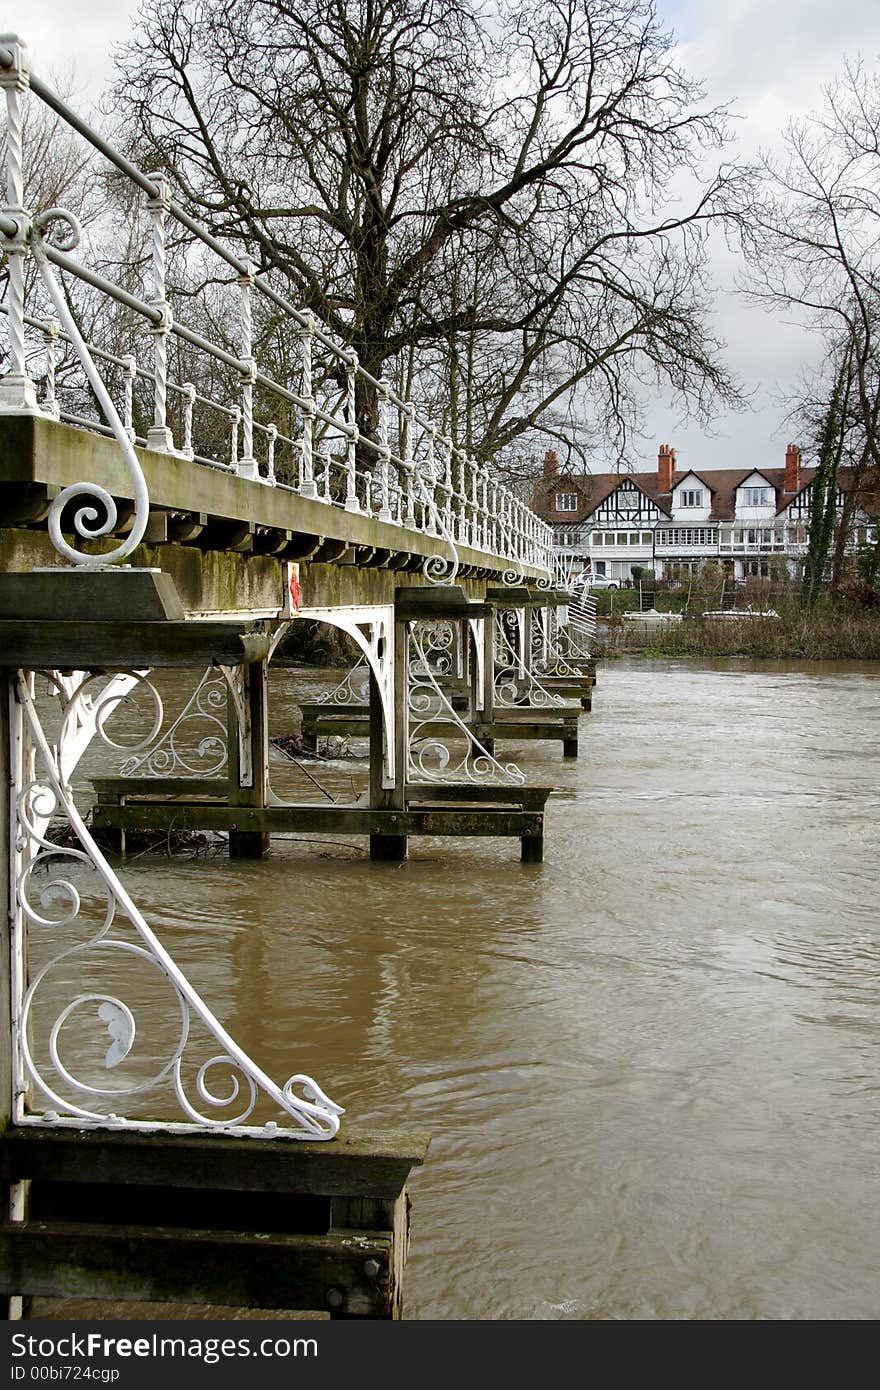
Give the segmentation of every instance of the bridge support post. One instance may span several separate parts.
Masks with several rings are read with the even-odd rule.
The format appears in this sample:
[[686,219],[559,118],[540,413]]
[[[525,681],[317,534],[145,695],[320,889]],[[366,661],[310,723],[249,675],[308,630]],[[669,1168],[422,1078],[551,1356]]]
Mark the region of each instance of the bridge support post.
[[[487,618],[480,619],[480,635],[482,643],[482,663],[477,661],[477,652],[473,651],[474,669],[474,682],[471,682],[471,691],[475,691],[475,695],[471,693],[471,705],[477,706],[481,713],[474,713],[474,719],[482,720],[483,724],[495,724],[495,626],[497,614],[495,607]],[[495,753],[495,739],[485,735],[479,740],[486,750],[494,759]],[[482,682],[477,682],[477,675],[482,664]]]
[[[14,871],[10,830],[14,808],[11,790],[14,784],[12,742],[14,734],[11,716],[13,683],[10,670],[0,670],[0,838],[0,1145],[13,1120],[12,1065],[13,1031],[11,985],[11,951],[10,928],[13,917]],[[22,1220],[28,1210],[29,1183],[10,1180],[0,1183],[0,1224],[13,1220]],[[0,1309],[7,1321],[21,1320],[26,1308],[26,1299],[14,1293],[0,1297]]]
[[[483,651],[482,669],[483,673],[481,700],[482,711],[481,718],[487,724],[492,725],[495,720],[496,631],[496,611],[494,607],[491,616],[481,619]],[[495,738],[483,738],[483,744],[487,751],[494,756],[495,750]]]
[[4,1131],[11,1119],[11,1036],[10,957],[10,925],[12,920],[10,851],[11,847],[11,789],[12,783],[10,706],[12,686],[9,671],[0,670],[0,820],[2,827],[0,834],[0,1132]]
[[[393,653],[393,706],[394,716],[391,736],[394,742],[394,786],[385,787],[383,777],[383,718],[378,682],[371,668],[369,681],[370,703],[370,804],[375,808],[406,810],[406,782],[408,763],[406,702],[408,698],[408,647],[406,623],[396,618],[394,624]],[[370,835],[370,859],[376,861],[405,861],[408,856],[408,837],[404,834],[375,834]]]
[[269,833],[248,828],[248,821],[255,819],[253,812],[267,805],[269,743],[268,736],[267,685],[267,662],[263,660],[242,666],[242,710],[240,714],[232,695],[228,700],[229,804],[241,808],[241,818],[229,831],[229,858],[259,859],[268,851],[270,842]]

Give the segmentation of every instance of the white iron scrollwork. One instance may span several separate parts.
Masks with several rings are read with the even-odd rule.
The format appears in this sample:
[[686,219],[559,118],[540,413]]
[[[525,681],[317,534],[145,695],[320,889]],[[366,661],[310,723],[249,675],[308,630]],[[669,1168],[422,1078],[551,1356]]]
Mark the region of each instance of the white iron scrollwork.
[[[18,672],[11,707],[14,782],[12,984],[15,1115],[16,1123],[126,1125],[142,1130],[190,1130],[207,1126],[228,1133],[316,1140],[331,1139],[338,1131],[342,1109],[329,1099],[313,1079],[298,1073],[280,1086],[261,1070],[223,1027],[155,935],[90,834],[59,765],[57,748],[49,743],[34,695],[32,676]],[[29,973],[28,937],[35,933],[47,947],[47,958]],[[76,840],[73,846],[49,839],[49,825],[60,814]],[[139,1014],[151,1020],[142,1051],[137,1051]],[[259,1120],[267,1104],[273,1108],[272,1118]],[[71,1056],[67,1045],[72,1036],[78,1043]],[[128,988],[130,1002],[120,996]]]
[[160,738],[154,738],[161,726],[161,701],[156,691],[155,698],[159,703],[159,724],[154,726],[154,734],[144,752],[129,754],[118,770],[122,776],[146,776],[160,778],[177,775],[212,777],[220,772],[227,766],[228,756],[226,710],[228,685],[223,673],[208,667],[195,690],[175,720]]
[[521,620],[517,615],[517,610],[499,609],[496,614],[496,648],[495,701],[499,706],[509,708],[522,706],[544,708],[563,705],[564,701],[544,687],[534,672],[527,669],[520,647],[520,621],[529,622],[528,610]]
[[556,676],[566,676],[577,677],[580,673],[567,659],[562,649],[560,635],[561,631],[556,608],[543,608],[536,611],[531,635],[533,668],[539,676],[549,677]]
[[[408,774],[410,779],[443,784],[461,777],[474,784],[496,781],[521,786],[525,780],[522,770],[513,762],[501,764],[479,741],[458,714],[440,685],[425,647],[434,637],[422,631],[422,624],[414,623],[409,628],[408,674],[406,711],[407,723]],[[464,751],[455,754],[446,739],[464,743]],[[448,726],[448,734],[441,738],[434,727],[438,722]]]
[[133,552],[143,539],[149,516],[149,497],[145,479],[130,438],[79,331],[61,287],[49,266],[43,244],[44,235],[53,222],[64,222],[69,234],[60,247],[67,252],[78,245],[81,235],[77,218],[60,208],[51,208],[32,220],[30,236],[31,250],[45,287],[68,339],[73,345],[96,397],[122,452],[133,490],[134,516],[130,532],[115,549],[96,555],[83,554],[68,543],[62,533],[62,519],[71,503],[78,503],[72,514],[72,527],[82,539],[94,539],[110,534],[116,529],[118,518],[116,504],[107,490],[93,482],[75,483],[62,490],[53,500],[46,523],[55,549],[66,559],[77,566],[100,567],[122,560]]
[[369,699],[370,665],[365,654],[346,674],[334,689],[319,696],[317,703],[322,704],[344,706],[367,704]]

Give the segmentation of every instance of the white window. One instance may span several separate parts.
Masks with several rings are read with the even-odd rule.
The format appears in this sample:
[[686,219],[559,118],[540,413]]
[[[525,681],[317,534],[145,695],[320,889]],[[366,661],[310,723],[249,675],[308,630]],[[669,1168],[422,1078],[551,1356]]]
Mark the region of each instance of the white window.
[[698,508],[704,506],[704,499],[705,495],[703,489],[685,489],[680,494],[680,505],[685,508]]
[[640,506],[641,498],[641,494],[631,488],[622,488],[618,491],[617,498],[617,506],[619,511],[638,511]]
[[639,532],[631,532],[629,535],[629,546],[642,544]]
[[747,507],[758,507],[772,504],[772,500],[771,489],[767,487],[746,487],[741,490],[743,501],[743,505]]
[[600,532],[594,532],[592,535],[592,543],[593,547],[602,546],[605,540],[604,533]]
[[557,511],[572,512],[577,510],[578,504],[578,499],[577,494],[557,494],[555,500],[555,507]]
[[652,542],[652,533],[648,532],[641,532],[641,544],[645,546],[650,546]]
[[694,528],[673,528],[658,530],[657,535],[657,543],[661,546],[713,546],[717,543],[718,533],[715,528],[701,527]]
[[580,543],[581,539],[577,531],[569,525],[567,526],[554,528],[554,542],[558,547],[565,548],[570,548],[574,545]]

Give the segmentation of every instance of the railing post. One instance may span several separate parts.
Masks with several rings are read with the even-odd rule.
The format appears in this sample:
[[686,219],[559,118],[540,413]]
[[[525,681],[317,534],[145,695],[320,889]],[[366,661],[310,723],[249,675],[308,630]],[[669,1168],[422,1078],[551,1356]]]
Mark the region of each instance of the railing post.
[[405,481],[406,506],[402,524],[409,528],[415,528],[414,493],[413,475],[414,471],[414,452],[415,409],[412,402],[407,402],[403,408],[404,420],[404,447],[402,453],[402,463]]
[[168,342],[173,323],[171,309],[166,297],[166,220],[170,205],[170,188],[167,178],[161,174],[155,174],[156,195],[146,201],[153,220],[152,251],[153,298],[152,307],[160,310],[161,320],[150,329],[154,344],[154,420],[147,433],[147,447],[162,452],[174,452],[173,435],[167,423],[167,364]]
[[190,382],[185,382],[182,388],[184,395],[183,430],[183,438],[181,452],[189,460],[194,459],[193,432],[193,414],[196,397],[196,389],[194,384]]
[[477,546],[487,552],[489,548],[489,522],[488,499],[488,468],[485,464],[480,474],[480,500],[479,513],[480,519]]
[[241,412],[239,406],[232,407],[232,422],[230,452],[230,463],[233,468],[237,468],[238,463],[239,443],[239,429],[241,417]]
[[244,270],[238,279],[240,291],[239,325],[240,329],[239,352],[242,363],[242,453],[237,466],[239,475],[249,480],[258,480],[260,475],[253,449],[253,390],[257,374],[256,363],[252,354],[252,288],[255,277],[255,268],[250,260],[246,258]]
[[320,474],[321,478],[323,502],[331,503],[331,448],[329,440],[324,440],[319,444],[318,454],[321,464]]
[[500,537],[501,531],[498,513],[499,489],[497,476],[490,470],[488,475],[489,491],[487,526],[487,540],[486,549],[492,553],[498,553],[500,549]]
[[390,460],[391,454],[389,442],[389,418],[390,382],[383,377],[379,382],[378,395],[378,431],[380,478],[380,509],[377,518],[383,522],[392,522],[393,518],[390,505]]
[[518,509],[517,500],[511,490],[509,497],[510,546],[512,558],[519,564],[521,555],[520,519]]
[[470,543],[472,547],[479,548],[481,539],[479,513],[478,488],[478,478],[477,461],[472,455],[469,460],[471,471],[471,520]]
[[2,35],[0,45],[4,52],[4,60],[0,66],[0,84],[5,90],[7,114],[7,205],[4,211],[16,228],[3,229],[2,244],[8,255],[9,294],[8,307],[10,370],[0,382],[0,413],[36,412],[39,408],[35,385],[27,374],[25,352],[25,276],[24,261],[30,220],[23,206],[23,128],[21,95],[29,87],[29,72],[24,44],[14,35]]
[[278,429],[274,423],[270,423],[267,428],[267,476],[265,480],[267,483],[274,486],[276,481],[275,474],[275,464],[274,460]]
[[453,444],[451,439],[441,438],[441,443],[443,451],[443,476],[440,486],[444,495],[443,514],[446,531],[449,536],[454,536],[453,507],[453,497],[452,464]]
[[467,456],[463,449],[456,450],[459,460],[459,490],[456,497],[459,498],[459,530],[457,534],[463,545],[467,545]]
[[438,476],[436,461],[436,426],[430,422],[427,429],[427,456],[423,476],[423,483],[425,495],[423,501],[422,528],[426,535],[434,537],[438,534],[436,514],[436,487]]
[[303,315],[303,322],[296,335],[301,345],[302,360],[301,365],[300,394],[302,398],[303,429],[300,462],[299,492],[303,497],[317,498],[317,489],[314,478],[313,450],[314,446],[314,424],[316,409],[313,393],[313,374],[312,351],[315,327],[314,315],[307,310]]
[[511,534],[510,499],[509,490],[503,482],[499,485],[498,508],[498,553],[506,558],[510,558],[512,553],[510,544]]
[[135,437],[135,431],[133,421],[133,402],[134,384],[137,373],[137,366],[135,356],[128,354],[123,357],[123,426],[130,440],[134,443]]
[[352,513],[357,513],[361,511],[357,493],[357,447],[359,440],[359,431],[356,420],[356,378],[358,366],[358,356],[353,350],[346,359],[345,367],[346,379],[346,424],[347,428],[346,443],[346,493],[345,510]]
[[57,420],[60,415],[60,409],[55,395],[56,383],[57,349],[60,333],[60,325],[57,319],[52,318],[44,324],[44,333],[46,353],[46,383],[42,408],[44,412]]

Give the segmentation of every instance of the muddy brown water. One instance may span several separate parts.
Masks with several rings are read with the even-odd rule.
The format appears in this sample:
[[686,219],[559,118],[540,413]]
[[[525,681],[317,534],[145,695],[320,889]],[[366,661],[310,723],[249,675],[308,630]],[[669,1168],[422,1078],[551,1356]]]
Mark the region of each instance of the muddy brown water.
[[[880,916],[876,881],[880,836],[880,669],[870,665],[629,660],[601,664],[592,714],[582,716],[579,760],[563,761],[557,744],[504,745],[534,783],[551,784],[544,865],[520,866],[517,841],[414,840],[407,864],[369,864],[364,843],[277,839],[262,863],[141,857],[128,864],[124,879],[147,917],[235,1036],[274,1077],[312,1073],[358,1127],[403,1127],[431,1132],[428,1162],[412,1176],[413,1234],[405,1281],[405,1317],[414,1319],[874,1319],[880,1312],[877,1158],[880,1147]],[[272,730],[295,727],[296,701],[331,683],[326,672],[273,678]],[[332,794],[346,795],[366,784],[366,764],[354,759],[308,768]],[[278,791],[308,794],[306,774],[278,760],[272,772]]]

